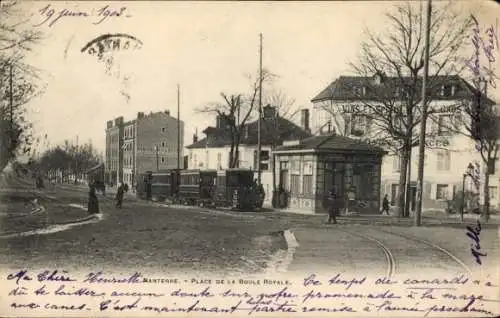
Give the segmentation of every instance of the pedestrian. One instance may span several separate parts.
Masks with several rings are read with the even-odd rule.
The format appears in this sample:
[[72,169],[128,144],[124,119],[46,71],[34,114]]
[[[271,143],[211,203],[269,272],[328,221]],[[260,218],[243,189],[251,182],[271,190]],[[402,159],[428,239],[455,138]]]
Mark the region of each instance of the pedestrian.
[[258,207],[261,208],[262,208],[265,197],[265,191],[263,186],[260,182],[260,185],[259,183],[256,190],[258,197]]
[[90,185],[88,203],[88,212],[91,214],[95,214],[99,213],[99,203],[96,194],[95,186],[94,185]]
[[120,183],[120,184],[117,190],[116,197],[116,208],[122,208],[122,205],[124,193],[124,188],[123,184]]
[[384,210],[387,214],[387,215],[391,215],[389,213],[389,206],[390,206],[389,204],[388,195],[386,194],[383,199],[382,205],[382,209],[381,214],[384,214]]
[[338,224],[337,223],[337,221],[336,216],[337,218],[339,212],[338,209],[338,204],[334,189],[333,189],[329,191],[327,201],[328,213],[329,211],[328,223]]

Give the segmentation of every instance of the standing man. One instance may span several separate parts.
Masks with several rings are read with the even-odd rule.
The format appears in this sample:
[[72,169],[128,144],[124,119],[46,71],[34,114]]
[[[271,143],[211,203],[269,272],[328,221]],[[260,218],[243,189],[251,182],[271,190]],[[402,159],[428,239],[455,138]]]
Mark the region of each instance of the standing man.
[[388,214],[386,215],[390,215],[389,212],[389,202],[387,193],[384,197],[382,204],[382,209],[381,213],[383,216],[384,212],[384,211]]
[[122,208],[122,205],[124,193],[124,188],[123,184],[120,183],[120,184],[117,190],[116,197],[116,208]]
[[328,194],[327,203],[329,215],[328,222],[329,223],[337,224],[336,216],[337,216],[339,212],[338,209],[338,205],[337,198],[335,194],[333,187],[329,192]]
[[88,209],[89,214],[98,214],[99,212],[99,203],[96,195],[95,186],[92,184],[90,184],[89,187],[88,207]]

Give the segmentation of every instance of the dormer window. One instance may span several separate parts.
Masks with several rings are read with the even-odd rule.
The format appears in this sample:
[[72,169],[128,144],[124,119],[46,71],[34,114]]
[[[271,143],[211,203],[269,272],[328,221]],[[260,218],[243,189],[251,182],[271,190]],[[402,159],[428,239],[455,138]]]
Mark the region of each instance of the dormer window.
[[445,97],[449,97],[453,95],[452,93],[453,87],[453,85],[445,84],[446,85],[442,85],[441,90],[441,96]]

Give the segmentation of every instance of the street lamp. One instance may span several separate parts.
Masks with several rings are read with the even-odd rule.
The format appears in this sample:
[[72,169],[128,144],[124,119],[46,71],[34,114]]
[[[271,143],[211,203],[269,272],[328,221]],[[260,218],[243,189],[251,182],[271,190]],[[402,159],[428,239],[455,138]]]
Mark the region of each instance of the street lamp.
[[474,170],[474,167],[470,162],[467,167],[466,171],[463,175],[462,189],[461,208],[461,220],[463,223],[464,215],[463,217],[464,212],[465,196],[465,185],[466,177],[468,176],[472,178]]
[[159,164],[158,149],[158,145],[155,145],[154,149],[155,147],[156,159],[156,166],[158,172],[159,170]]

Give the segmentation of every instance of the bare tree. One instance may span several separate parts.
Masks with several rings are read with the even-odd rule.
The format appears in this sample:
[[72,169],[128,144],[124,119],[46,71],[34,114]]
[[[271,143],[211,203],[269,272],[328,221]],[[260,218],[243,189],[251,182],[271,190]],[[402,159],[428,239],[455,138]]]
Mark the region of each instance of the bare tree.
[[[347,81],[345,89],[352,93],[353,100],[359,101],[366,110],[371,123],[382,135],[383,144],[392,145],[392,150],[401,154],[401,172],[399,182],[399,197],[398,204],[401,216],[409,216],[409,201],[404,195],[407,184],[407,173],[413,147],[417,146],[419,141],[414,133],[422,118],[420,93],[422,84],[421,77],[424,65],[424,21],[425,11],[422,5],[408,3],[395,6],[394,10],[386,14],[389,25],[387,31],[377,34],[369,30],[365,31],[367,38],[362,44],[358,60],[350,64],[355,73],[363,81],[359,87],[359,81]],[[429,54],[429,98],[427,102],[432,102],[438,88],[443,84],[444,76],[452,74],[460,74],[465,67],[460,51],[466,43],[471,22],[469,17],[464,18],[453,11],[452,2],[442,7],[433,7]]]
[[[254,110],[258,107],[259,78],[252,80],[251,92],[247,95],[241,94],[233,94],[229,95],[221,93],[224,103],[214,103],[197,110],[202,113],[212,113],[217,115],[223,121],[224,125],[223,130],[219,136],[219,138],[229,139],[230,145],[229,164],[229,168],[235,168],[239,166],[239,146],[245,131],[245,126],[252,118]],[[270,80],[274,75],[267,71],[263,71],[263,82]]]
[[32,141],[31,130],[31,125],[25,117],[26,111],[24,107],[29,101],[43,91],[43,86],[39,81],[38,70],[25,62],[25,53],[32,51],[33,46],[40,42],[42,35],[40,31],[33,28],[29,22],[29,18],[23,19],[26,13],[21,4],[14,1],[3,1],[0,7],[0,14],[2,18],[0,22],[0,119],[3,123],[2,128],[2,134],[10,136],[8,151],[2,154],[8,154],[9,158],[15,157],[16,153],[20,148],[22,153],[29,152]]

